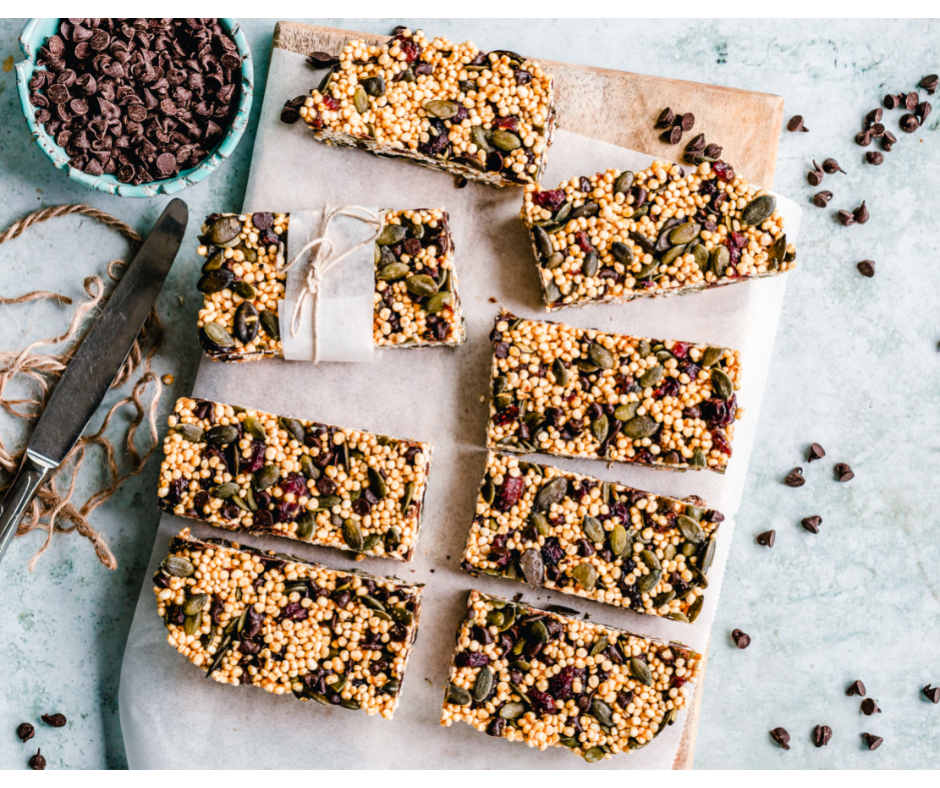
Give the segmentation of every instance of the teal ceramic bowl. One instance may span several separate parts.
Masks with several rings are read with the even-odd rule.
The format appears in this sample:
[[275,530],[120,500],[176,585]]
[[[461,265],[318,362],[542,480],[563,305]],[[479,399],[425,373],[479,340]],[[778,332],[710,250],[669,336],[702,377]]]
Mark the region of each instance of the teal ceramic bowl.
[[60,20],[56,18],[35,18],[29,20],[18,39],[26,59],[16,65],[16,79],[21,108],[33,138],[56,168],[66,171],[69,177],[93,189],[124,197],[151,197],[162,194],[174,194],[205,179],[234,151],[248,123],[253,91],[253,69],[249,46],[238,22],[233,19],[223,18],[218,21],[236,43],[238,52],[242,59],[240,99],[233,119],[223,138],[197,166],[181,172],[172,178],[139,185],[120,183],[114,175],[93,176],[71,167],[66,153],[35,119],[37,109],[29,101],[29,81],[37,68],[36,59],[40,48],[49,37],[57,33]]

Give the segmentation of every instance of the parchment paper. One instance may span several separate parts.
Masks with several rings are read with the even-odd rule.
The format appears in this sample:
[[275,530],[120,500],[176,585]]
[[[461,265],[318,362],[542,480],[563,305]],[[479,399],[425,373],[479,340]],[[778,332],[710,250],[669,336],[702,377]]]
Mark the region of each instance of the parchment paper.
[[[318,82],[302,56],[275,49],[246,198],[245,210],[278,210],[365,201],[390,209],[445,207],[450,213],[456,248],[456,264],[470,341],[457,349],[384,350],[373,365],[323,364],[318,367],[272,360],[237,366],[202,362],[194,392],[196,396],[436,443],[421,539],[411,565],[373,558],[358,562],[339,552],[276,539],[242,538],[245,543],[294,553],[339,568],[354,567],[427,583],[418,641],[407,670],[401,702],[393,721],[213,682],[167,645],[148,577],[166,554],[169,537],[190,521],[164,514],[126,649],[120,692],[120,714],[131,767],[180,768],[428,768],[667,769],[673,766],[688,713],[644,749],[590,766],[561,747],[543,752],[487,736],[461,723],[442,729],[439,714],[457,627],[471,587],[509,598],[522,591],[527,602],[543,605],[558,603],[589,613],[593,620],[706,650],[754,437],[787,276],[737,285],[687,297],[645,299],[629,304],[566,310],[551,317],[578,326],[666,339],[694,340],[740,349],[745,374],[739,400],[747,414],[737,426],[728,474],[669,471],[531,456],[534,460],[678,498],[697,493],[725,514],[703,612],[694,625],[659,619],[500,579],[469,577],[459,568],[485,463],[485,430],[491,345],[487,336],[501,305],[524,317],[545,318],[532,250],[519,215],[522,191],[472,184],[458,191],[451,176],[355,150],[333,149],[312,139],[301,125],[286,126],[277,121],[282,104]],[[545,184],[614,167],[638,169],[648,165],[652,158],[559,131],[550,154]],[[800,210],[792,202],[780,198],[790,240],[795,239]],[[194,524],[197,535],[226,535],[205,525]]]

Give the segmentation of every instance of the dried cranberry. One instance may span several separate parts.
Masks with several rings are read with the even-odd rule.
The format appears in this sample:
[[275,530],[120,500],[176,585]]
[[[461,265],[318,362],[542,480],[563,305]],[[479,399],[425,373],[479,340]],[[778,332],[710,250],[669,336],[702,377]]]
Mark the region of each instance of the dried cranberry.
[[449,143],[448,130],[441,119],[437,118],[429,118],[429,137],[428,142],[424,143],[419,146],[420,151],[428,155],[437,156],[442,153]]
[[340,105],[338,101],[330,94],[325,94],[322,98],[322,103],[329,109],[333,111],[337,111],[340,109]]
[[717,185],[713,179],[709,179],[702,182],[699,188],[699,194],[706,195],[713,195],[717,193],[718,189]]
[[698,419],[702,418],[701,408],[697,405],[693,405],[683,410],[683,419]]
[[541,551],[543,562],[547,567],[553,567],[557,565],[560,560],[564,557],[565,553],[557,537],[551,536],[546,538]]
[[697,380],[701,369],[701,367],[690,361],[682,361],[679,365],[679,369],[681,373],[685,373],[692,381]]
[[519,407],[512,405],[499,412],[493,418],[493,423],[497,426],[504,426],[516,420],[519,414]]
[[747,244],[747,240],[745,236],[741,233],[736,232],[732,230],[731,238],[736,246],[741,250]]
[[731,166],[723,161],[716,161],[711,166],[712,171],[716,174],[717,178],[724,182],[728,182],[735,178],[735,174]]
[[458,667],[481,667],[489,664],[489,657],[478,651],[464,651],[457,654],[455,662]]
[[577,679],[583,682],[583,675],[584,671],[573,666],[567,666],[549,679],[549,693],[555,698],[561,700],[566,700],[571,696],[573,682]]
[[674,675],[672,678],[672,686],[678,688],[682,687],[686,682],[687,684],[687,679]]
[[302,474],[294,472],[287,475],[287,477],[280,482],[279,485],[285,494],[291,493],[296,496],[307,495],[307,490],[306,479]]
[[617,696],[617,703],[623,711],[633,702],[634,692],[631,690],[620,692]]
[[258,471],[264,466],[265,456],[265,442],[258,440],[253,440],[250,447],[250,453],[248,458],[241,457],[241,469],[246,472],[250,473],[254,473]]
[[401,51],[405,56],[406,61],[410,63],[420,56],[422,49],[412,38],[408,38],[401,36],[396,36],[390,43],[397,41]]
[[562,189],[536,192],[532,195],[533,203],[538,206],[549,210],[553,213],[559,209],[566,201],[566,192]]
[[283,608],[281,615],[281,620],[303,621],[307,619],[309,615],[307,609],[302,606],[299,602],[292,602]]
[[187,485],[185,478],[180,478],[175,480],[170,484],[166,499],[170,504],[174,506],[180,503],[181,497]]
[[297,515],[300,507],[298,503],[280,502],[275,509],[274,515],[277,522],[284,523],[293,521]]
[[689,350],[689,344],[682,342],[676,342],[671,351],[672,353],[677,359],[682,360],[686,358]]
[[497,342],[494,349],[494,353],[497,359],[504,359],[508,357],[509,348],[509,344],[504,342]]
[[557,712],[555,701],[552,696],[537,689],[533,688],[528,693],[532,703],[533,710],[538,714],[556,714]]
[[712,439],[713,443],[718,450],[729,457],[731,456],[732,450],[730,445],[727,440],[723,431],[719,429],[712,430]]
[[676,397],[680,390],[680,384],[677,378],[669,377],[659,389],[659,395],[665,397]]
[[[493,122],[494,126],[500,129],[506,129],[514,131],[517,129],[518,118],[515,116],[510,116],[506,117],[496,117]],[[554,190],[562,192],[564,194],[563,190]]]
[[578,245],[585,254],[587,254],[595,250],[587,234],[583,231],[579,231],[576,235],[576,240]]

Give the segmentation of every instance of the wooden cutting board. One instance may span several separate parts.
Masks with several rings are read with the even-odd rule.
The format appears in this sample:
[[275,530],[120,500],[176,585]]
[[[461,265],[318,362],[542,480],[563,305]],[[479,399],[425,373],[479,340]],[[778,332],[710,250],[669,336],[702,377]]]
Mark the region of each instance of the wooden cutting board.
[[[685,144],[673,146],[662,143],[654,124],[663,108],[669,106],[678,112],[694,112],[696,119],[693,135],[704,131],[708,140],[723,145],[722,158],[732,163],[736,171],[750,182],[769,188],[773,186],[778,144],[784,109],[784,98],[774,95],[698,83],[539,59],[539,63],[554,75],[559,127],[567,131],[672,160],[681,159]],[[275,28],[272,46],[296,53],[307,54],[317,51],[338,55],[349,40],[361,39],[370,44],[381,44],[388,36],[292,22],[279,22]],[[686,723],[679,751],[674,764],[675,769],[692,769],[704,681],[704,669]],[[687,143],[693,136],[687,133],[683,142]]]

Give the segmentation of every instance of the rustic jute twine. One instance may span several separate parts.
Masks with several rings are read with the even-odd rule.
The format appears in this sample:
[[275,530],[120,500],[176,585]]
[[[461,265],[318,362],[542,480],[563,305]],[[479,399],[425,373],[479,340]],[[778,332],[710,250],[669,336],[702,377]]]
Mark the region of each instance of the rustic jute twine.
[[[151,361],[162,338],[161,321],[153,309],[111,388],[117,388],[133,380],[131,393],[113,404],[96,433],[83,435],[55,474],[41,489],[18,527],[17,537],[39,528],[47,533],[45,541],[29,563],[30,572],[50,545],[54,534],[78,533],[92,543],[99,561],[109,569],[116,569],[117,562],[104,537],[90,524],[88,517],[96,508],[107,501],[128,478],[140,474],[158,444],[156,417],[162,390],[161,380],[151,369]],[[38,418],[54,385],[93,323],[90,318],[98,313],[108,298],[108,289],[102,277],[89,275],[83,282],[88,298],[76,307],[67,330],[60,335],[37,340],[17,352],[0,351],[0,407],[13,417],[30,421]],[[59,217],[77,214],[89,217],[123,235],[136,250],[142,239],[131,227],[111,215],[84,204],[55,206],[31,213],[13,224],[0,234],[0,244],[16,239],[31,226]],[[79,472],[86,458],[86,451],[95,448],[101,450],[107,469],[108,484],[95,491],[80,507],[72,503]],[[122,471],[116,457],[115,447],[104,434],[118,412],[127,405],[131,411],[125,436],[126,470]],[[8,449],[0,434],[0,476],[5,476],[0,493],[8,488],[24,454],[23,447],[14,452]],[[48,299],[60,306],[71,305],[72,298],[48,291],[33,291],[15,298],[0,298],[0,305],[9,306]],[[34,392],[33,398],[14,399],[7,397],[7,387],[17,379]],[[107,264],[107,274],[111,282],[117,282],[128,264],[122,260],[114,260]],[[142,455],[134,444],[137,430],[146,420],[148,448]],[[38,353],[37,348],[65,345],[60,353]],[[149,403],[144,404],[149,390]]]

